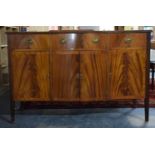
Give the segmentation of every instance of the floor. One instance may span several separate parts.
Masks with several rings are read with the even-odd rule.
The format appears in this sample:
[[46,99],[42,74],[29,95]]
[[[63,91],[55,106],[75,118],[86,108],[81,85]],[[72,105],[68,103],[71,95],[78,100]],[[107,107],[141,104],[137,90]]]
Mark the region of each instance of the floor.
[[145,123],[144,118],[144,109],[142,108],[107,108],[85,109],[37,109],[33,110],[31,109],[22,111],[18,110],[16,112],[16,119],[15,123],[10,123],[9,108],[9,94],[8,92],[1,96],[0,97],[0,127],[3,128],[142,128],[146,127],[153,128],[155,127],[155,108],[150,108],[150,121]]
[[52,114],[52,111],[50,115],[44,114],[17,114],[16,117],[16,122],[12,124],[9,121],[9,115],[1,115],[0,118],[0,127],[11,128],[64,128],[142,128],[147,127],[154,128],[155,126],[155,109],[150,109],[150,121],[145,123],[144,118],[144,113],[142,108],[133,109],[129,108],[118,108],[116,109],[97,109],[93,110],[87,109],[80,109],[79,114],[75,114],[72,112],[76,110],[66,110],[60,109],[62,110],[57,110],[57,112],[65,113],[63,114]]

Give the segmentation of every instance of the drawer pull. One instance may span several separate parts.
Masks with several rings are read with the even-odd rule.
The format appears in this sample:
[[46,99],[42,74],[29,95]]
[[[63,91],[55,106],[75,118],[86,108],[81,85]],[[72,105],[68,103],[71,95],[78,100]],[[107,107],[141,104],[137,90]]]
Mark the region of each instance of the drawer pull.
[[60,39],[60,43],[63,44],[65,44],[67,42],[65,38],[61,38],[63,39]]
[[125,38],[124,41],[126,43],[131,43],[133,40],[130,38]]
[[91,41],[94,43],[98,43],[99,42],[99,38],[95,38]]
[[32,39],[30,38],[28,39],[26,39],[25,44],[28,45],[32,45],[33,43]]

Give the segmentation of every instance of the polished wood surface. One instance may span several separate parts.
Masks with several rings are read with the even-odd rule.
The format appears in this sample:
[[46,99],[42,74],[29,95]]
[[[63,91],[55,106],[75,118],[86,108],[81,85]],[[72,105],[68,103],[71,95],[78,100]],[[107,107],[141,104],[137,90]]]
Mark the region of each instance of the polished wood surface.
[[49,49],[49,35],[45,34],[24,34],[22,35],[10,35],[8,39],[9,44],[9,48],[12,49]]
[[121,34],[122,33],[118,34],[109,34],[109,47],[108,47],[109,49],[116,48],[131,48],[129,47],[133,48],[137,47],[141,48],[145,48],[146,50],[147,44],[146,45],[147,39],[147,35],[144,33],[125,33]]
[[[13,79],[13,95],[16,100],[35,100],[68,101],[99,101],[121,99],[137,99],[145,97],[146,73],[147,61],[146,62],[147,48],[147,34],[151,31],[129,31],[125,32],[121,31],[114,32],[78,31],[61,31],[63,32],[54,31],[49,33],[38,32],[28,33],[9,33],[8,43],[11,54],[11,63],[13,67],[11,68]],[[16,76],[16,68],[19,72]],[[24,86],[27,80],[27,86]]]
[[105,51],[99,51],[95,50],[97,51],[81,51],[80,56],[80,100],[83,101],[93,101],[100,100],[98,101],[105,100],[107,96],[107,85],[108,81],[107,74],[107,55]]
[[110,37],[106,34],[94,33],[85,33],[87,34],[83,34],[82,37],[82,43],[83,43],[82,45],[83,49],[88,50],[94,50],[98,49],[101,50],[105,50],[107,48],[108,42],[108,37]]
[[115,49],[110,51],[109,54],[110,55],[109,60],[110,70],[109,68],[110,78],[110,98],[111,100],[116,99],[140,99],[145,97],[145,87],[146,85],[145,80],[146,68],[145,70],[146,58],[146,50],[142,50],[137,48],[133,49],[122,48],[120,49]]
[[52,67],[51,76],[53,77],[52,84],[52,97],[54,101],[78,101],[79,99],[79,85],[80,87],[79,78],[79,52],[77,51],[65,51],[61,50],[63,51],[54,51],[52,57],[53,57]]
[[12,59],[11,60],[12,71],[13,89],[13,98],[14,100],[25,101],[37,101],[41,100],[44,101],[48,101],[50,100],[49,91],[49,83],[50,85],[49,78],[49,55],[48,51],[31,51],[26,51],[22,50],[20,51],[13,51],[11,54]]
[[71,34],[61,34],[51,35],[50,37],[50,41],[51,49],[56,50],[73,50],[80,49],[82,48],[81,41],[81,36],[79,34],[73,33],[69,33]]
[[96,107],[104,101],[111,103],[108,101],[124,100],[122,101],[130,100],[143,99],[145,104],[145,120],[149,121],[149,67],[150,45],[150,36],[151,31],[103,31],[105,32],[97,31],[50,31],[52,32],[8,33],[9,64],[10,74],[10,83],[11,89],[10,102],[11,120],[15,121],[15,101],[37,101],[32,103],[42,102],[45,107],[46,101],[53,105],[57,103],[61,104],[65,103],[69,107],[72,105],[88,105],[89,107],[96,103]]

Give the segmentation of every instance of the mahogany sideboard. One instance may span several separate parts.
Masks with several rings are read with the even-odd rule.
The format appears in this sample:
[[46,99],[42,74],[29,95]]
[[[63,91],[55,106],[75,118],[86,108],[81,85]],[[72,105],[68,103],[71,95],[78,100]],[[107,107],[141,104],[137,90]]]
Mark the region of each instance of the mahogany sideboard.
[[94,102],[125,100],[144,99],[145,109],[145,120],[149,121],[149,96],[148,92],[149,80],[149,69],[150,47],[150,31],[52,31],[50,32],[13,32],[7,33],[8,37],[8,41],[10,74],[11,98],[11,120],[15,121],[15,103],[18,101],[22,102],[29,101],[36,103],[39,101],[50,102],[51,104],[55,102],[67,102],[67,104],[73,104],[77,102],[82,105],[86,102],[90,104]]

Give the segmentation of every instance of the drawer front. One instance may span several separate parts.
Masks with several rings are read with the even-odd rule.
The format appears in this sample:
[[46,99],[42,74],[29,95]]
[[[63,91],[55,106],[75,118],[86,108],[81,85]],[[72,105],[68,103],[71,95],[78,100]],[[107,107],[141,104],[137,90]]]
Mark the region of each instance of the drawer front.
[[9,40],[9,48],[14,49],[48,49],[49,47],[49,35],[47,34],[20,34],[16,35],[9,35],[8,42]]
[[73,50],[80,49],[81,47],[81,43],[80,36],[79,34],[71,33],[69,34],[54,34],[50,36],[50,44],[52,49],[55,50]]
[[109,47],[110,49],[120,47],[125,48],[123,47],[131,48],[129,47],[134,48],[146,48],[147,38],[147,34],[145,33],[122,33],[118,34],[109,34]]
[[86,33],[88,34],[83,34],[82,38],[83,48],[87,50],[94,50],[98,49],[102,50],[107,48],[108,42],[108,35],[106,34],[90,33]]

